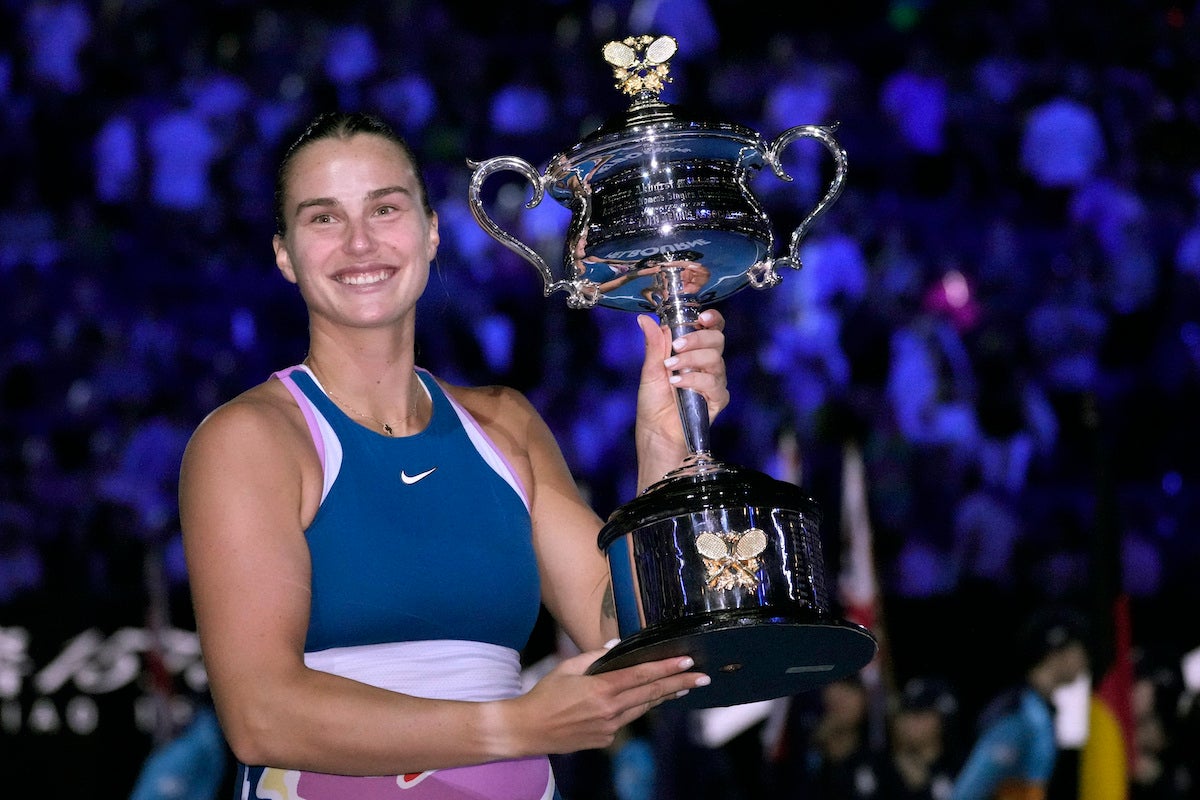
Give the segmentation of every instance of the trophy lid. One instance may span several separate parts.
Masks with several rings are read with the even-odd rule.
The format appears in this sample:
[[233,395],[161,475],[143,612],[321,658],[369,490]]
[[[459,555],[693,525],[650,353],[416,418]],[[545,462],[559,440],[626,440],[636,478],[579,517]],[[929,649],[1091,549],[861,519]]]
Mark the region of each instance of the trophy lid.
[[664,102],[659,96],[671,81],[669,60],[679,49],[674,37],[642,35],[608,43],[603,49],[604,59],[612,66],[617,88],[632,99],[629,107],[623,112],[611,118],[587,139],[598,138],[611,133],[617,133],[641,125],[666,122],[678,122],[712,125],[714,121],[694,118],[686,114],[677,106]]
[[617,88],[633,99],[625,110],[614,115],[572,147],[551,159],[548,174],[552,178],[551,193],[560,198],[570,195],[569,179],[586,175],[593,181],[600,181],[611,171],[627,166],[629,156],[669,152],[671,144],[686,141],[686,151],[694,158],[728,162],[743,167],[762,167],[765,146],[760,135],[750,128],[739,124],[708,119],[662,100],[659,95],[671,81],[669,60],[678,50],[677,41],[671,36],[640,35],[609,42],[603,49],[603,56],[613,69]]

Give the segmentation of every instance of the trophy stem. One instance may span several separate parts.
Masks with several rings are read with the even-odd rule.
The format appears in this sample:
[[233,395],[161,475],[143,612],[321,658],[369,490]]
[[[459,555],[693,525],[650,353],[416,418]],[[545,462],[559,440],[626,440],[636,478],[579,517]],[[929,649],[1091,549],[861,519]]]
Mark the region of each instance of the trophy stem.
[[[664,265],[658,275],[661,300],[656,309],[660,322],[670,330],[673,340],[694,330],[701,310],[695,295],[683,292],[683,271],[679,266]],[[689,453],[688,464],[710,460],[710,423],[707,402],[700,393],[689,389],[677,389],[676,400]]]

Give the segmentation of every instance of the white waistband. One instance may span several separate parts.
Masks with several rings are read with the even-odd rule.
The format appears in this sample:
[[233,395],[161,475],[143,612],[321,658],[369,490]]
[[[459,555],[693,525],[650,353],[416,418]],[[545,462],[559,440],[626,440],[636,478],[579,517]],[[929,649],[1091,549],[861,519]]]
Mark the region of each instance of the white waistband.
[[516,650],[493,644],[456,640],[435,640],[345,647],[305,653],[304,659],[307,667],[349,678],[370,685],[425,698],[482,701],[505,699],[522,694],[520,655]]

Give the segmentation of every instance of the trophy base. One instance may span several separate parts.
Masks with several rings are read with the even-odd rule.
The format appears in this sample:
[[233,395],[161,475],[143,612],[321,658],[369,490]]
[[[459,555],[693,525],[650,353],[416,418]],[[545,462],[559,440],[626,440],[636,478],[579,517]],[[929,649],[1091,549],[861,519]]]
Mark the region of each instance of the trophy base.
[[688,655],[696,661],[695,670],[709,675],[711,684],[693,690],[671,703],[676,707],[699,708],[730,706],[794,695],[834,681],[860,670],[874,658],[878,645],[868,630],[849,621],[795,618],[751,610],[710,615],[704,619],[686,619],[647,628],[626,637],[593,663],[587,673],[597,674],[653,660]]

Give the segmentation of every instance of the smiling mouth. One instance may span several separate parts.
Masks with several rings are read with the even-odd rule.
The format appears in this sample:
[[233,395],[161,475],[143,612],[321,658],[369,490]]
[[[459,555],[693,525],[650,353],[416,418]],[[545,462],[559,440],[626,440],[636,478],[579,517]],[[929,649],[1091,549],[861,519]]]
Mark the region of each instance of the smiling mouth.
[[392,275],[392,270],[384,269],[378,271],[340,275],[336,276],[335,280],[346,285],[357,286],[362,286],[374,284],[384,281]]

